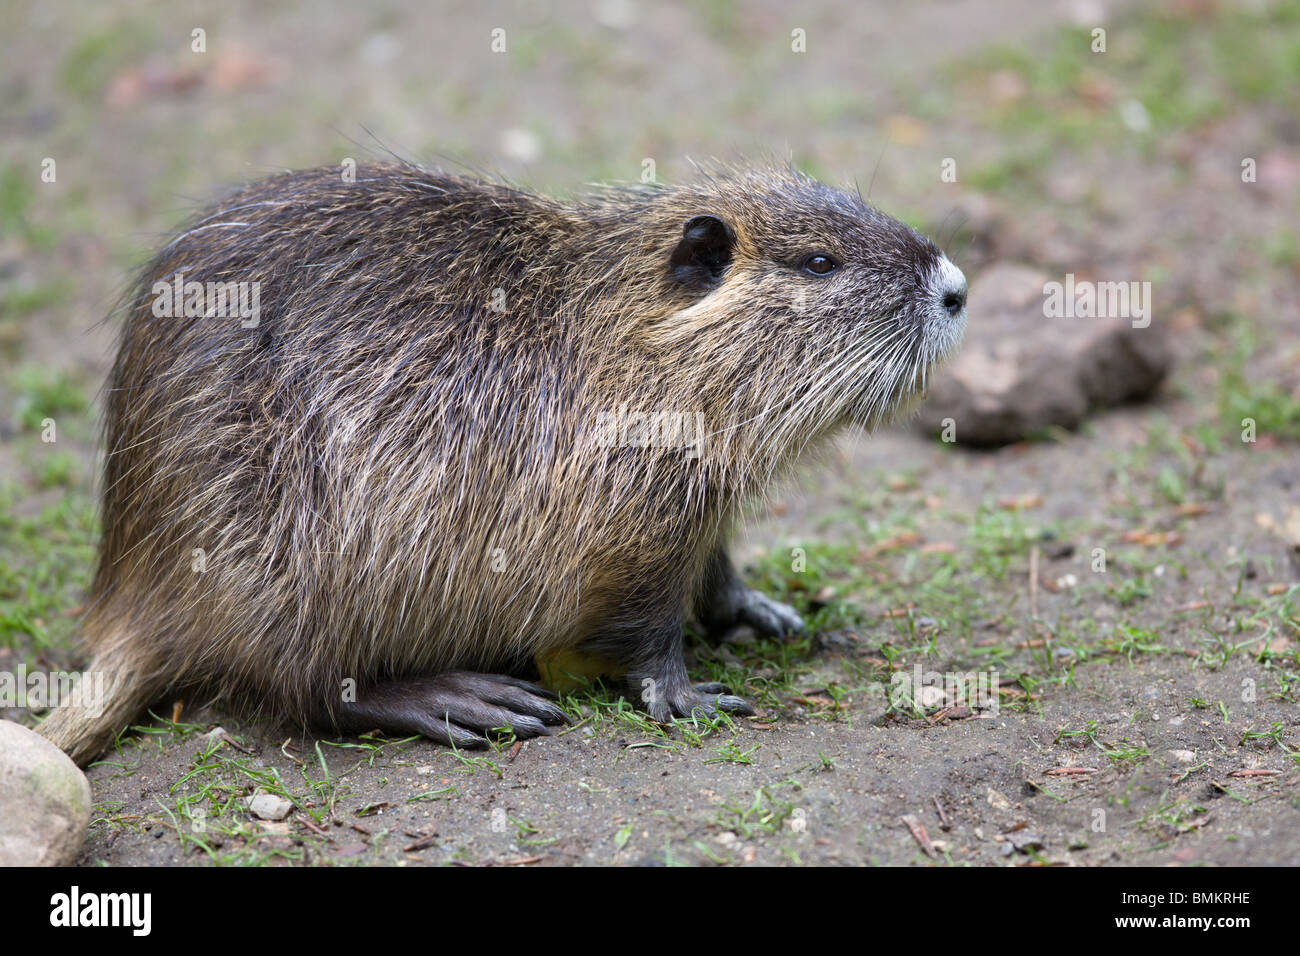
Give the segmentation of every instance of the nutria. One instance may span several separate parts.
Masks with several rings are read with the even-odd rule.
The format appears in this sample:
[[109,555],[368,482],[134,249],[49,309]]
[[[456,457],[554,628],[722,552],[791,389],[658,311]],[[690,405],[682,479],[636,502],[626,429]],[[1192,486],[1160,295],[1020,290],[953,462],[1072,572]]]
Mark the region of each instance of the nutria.
[[372,164],[347,177],[331,167],[279,175],[236,192],[174,238],[151,262],[125,302],[121,344],[107,388],[101,546],[82,632],[106,687],[103,712],[63,705],[41,729],[81,764],[95,756],[154,699],[191,687],[307,725],[422,735],[459,746],[480,745],[494,728],[533,736],[566,719],[547,691],[509,674],[536,655],[570,648],[617,664],[635,700],[654,718],[753,710],[722,686],[692,684],[682,658],[683,625],[689,614],[714,633],[742,621],[769,635],[800,629],[798,614],[740,583],[725,547],[741,503],[757,499],[802,456],[848,422],[871,428],[916,402],[932,369],[959,342],[965,319],[966,279],[929,240],[861,200],[782,166],[707,168],[694,185],[603,188],[563,202],[492,182],[399,164]]

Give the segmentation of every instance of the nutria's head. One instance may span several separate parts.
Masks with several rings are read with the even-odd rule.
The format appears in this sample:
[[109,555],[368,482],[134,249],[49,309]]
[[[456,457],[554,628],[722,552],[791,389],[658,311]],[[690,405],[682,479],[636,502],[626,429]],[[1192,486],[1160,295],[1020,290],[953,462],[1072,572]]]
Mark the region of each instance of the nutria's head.
[[791,435],[851,421],[870,427],[908,407],[924,392],[929,374],[959,344],[965,327],[967,287],[963,273],[928,238],[868,205],[856,193],[837,190],[791,170],[762,167],[723,172],[694,186],[673,189],[669,205],[675,220],[665,222],[664,257],[667,281],[677,286],[685,304],[653,322],[652,336],[661,343],[675,343],[712,358],[711,374],[730,377],[734,386],[746,367],[764,379],[759,398],[770,411],[769,423]]

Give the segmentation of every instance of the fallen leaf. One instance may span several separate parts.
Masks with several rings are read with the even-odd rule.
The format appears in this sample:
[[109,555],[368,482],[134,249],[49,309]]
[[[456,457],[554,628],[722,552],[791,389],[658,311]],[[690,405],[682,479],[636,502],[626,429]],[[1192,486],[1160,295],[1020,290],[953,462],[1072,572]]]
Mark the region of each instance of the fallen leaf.
[[1121,535],[1121,540],[1127,543],[1138,544],[1147,547],[1155,547],[1176,545],[1182,541],[1182,535],[1174,531],[1161,532],[1142,529],[1126,532]]
[[1038,507],[1043,504],[1043,495],[1036,493],[1027,493],[1017,496],[1010,496],[999,498],[997,502],[999,507],[1009,510],[1025,510]]

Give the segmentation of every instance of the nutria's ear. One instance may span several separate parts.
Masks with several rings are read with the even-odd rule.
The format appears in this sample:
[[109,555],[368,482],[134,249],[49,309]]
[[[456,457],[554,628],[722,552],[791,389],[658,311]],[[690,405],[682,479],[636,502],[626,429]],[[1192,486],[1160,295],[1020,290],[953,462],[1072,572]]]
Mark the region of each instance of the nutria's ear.
[[686,285],[701,287],[710,287],[717,284],[731,260],[735,237],[731,229],[718,217],[711,215],[697,215],[688,220],[683,227],[683,236],[673,251],[670,260],[670,268],[673,279]]

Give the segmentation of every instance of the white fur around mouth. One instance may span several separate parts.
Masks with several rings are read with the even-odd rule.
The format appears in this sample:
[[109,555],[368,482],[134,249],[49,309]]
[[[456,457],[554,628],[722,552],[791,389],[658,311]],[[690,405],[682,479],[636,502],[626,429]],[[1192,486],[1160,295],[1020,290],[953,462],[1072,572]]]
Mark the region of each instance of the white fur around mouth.
[[961,342],[965,331],[967,311],[965,306],[954,316],[940,305],[946,291],[959,287],[965,291],[966,280],[963,272],[944,255],[938,261],[927,277],[925,294],[931,304],[925,315],[922,350],[928,373],[932,371],[952,354]]

